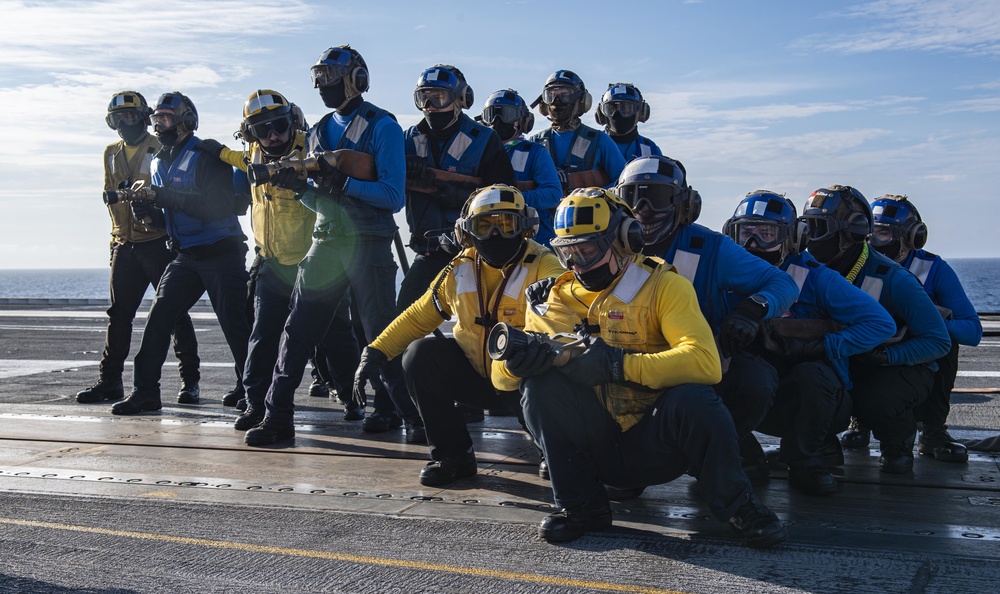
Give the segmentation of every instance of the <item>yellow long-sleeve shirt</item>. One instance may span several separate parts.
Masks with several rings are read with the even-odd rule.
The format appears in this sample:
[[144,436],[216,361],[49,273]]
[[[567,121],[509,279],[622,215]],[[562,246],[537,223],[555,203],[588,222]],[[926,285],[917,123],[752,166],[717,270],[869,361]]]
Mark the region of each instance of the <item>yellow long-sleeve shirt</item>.
[[[600,327],[599,336],[610,345],[626,349],[624,364],[625,384],[611,384],[594,388],[624,430],[638,422],[664,389],[685,383],[716,384],[722,379],[720,359],[711,330],[700,310],[694,289],[690,282],[678,275],[673,267],[656,258],[638,255],[628,261],[626,269],[611,286],[598,293],[585,290],[570,271],[559,277],[539,315],[529,310],[524,329],[549,334],[570,332],[584,320]],[[521,379],[512,375],[502,361],[493,361],[492,379],[497,390],[516,390]]]

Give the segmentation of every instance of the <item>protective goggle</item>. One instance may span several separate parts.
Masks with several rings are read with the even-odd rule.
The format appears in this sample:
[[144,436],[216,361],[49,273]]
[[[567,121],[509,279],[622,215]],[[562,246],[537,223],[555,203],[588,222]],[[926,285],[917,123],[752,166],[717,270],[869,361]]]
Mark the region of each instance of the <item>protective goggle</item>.
[[566,245],[558,245],[558,239],[551,242],[551,248],[559,260],[562,266],[568,270],[574,267],[581,269],[589,269],[604,257],[610,247],[610,233],[592,240],[574,243]]
[[462,225],[463,230],[477,240],[487,240],[495,234],[504,239],[511,239],[521,236],[525,230],[527,223],[526,217],[520,213],[508,211],[498,211],[478,214],[465,219]]
[[424,87],[414,90],[414,103],[418,109],[424,110],[430,107],[441,109],[450,105],[455,101],[455,94],[449,89],[438,87]]
[[499,118],[503,123],[512,124],[518,120],[520,116],[520,111],[516,106],[498,104],[496,105],[488,105],[483,109],[482,118],[484,124],[489,125],[493,124],[496,118]]
[[873,246],[878,247],[882,247],[902,238],[902,234],[901,230],[898,226],[881,224],[875,223],[873,231],[869,237],[869,243]]
[[152,123],[159,129],[164,130],[168,130],[177,124],[177,116],[169,111],[158,111],[151,116]]
[[287,133],[291,127],[291,118],[287,115],[282,115],[277,117],[255,123],[249,124],[248,128],[254,137],[260,139],[267,139],[272,133],[279,137]]
[[665,213],[673,210],[679,198],[683,193],[688,192],[687,188],[679,188],[673,185],[659,183],[657,184],[632,184],[622,185],[617,188],[619,196],[629,205],[634,212],[645,210],[660,213]]
[[566,85],[554,85],[543,89],[542,97],[545,104],[550,105],[558,104],[567,105],[571,104],[577,100],[581,94],[580,90],[574,87]]
[[144,114],[137,109],[133,108],[128,108],[124,109],[119,109],[112,112],[108,115],[108,121],[113,128],[117,128],[121,125],[134,125],[140,122],[144,119]]
[[607,117],[613,117],[616,111],[622,117],[631,117],[637,114],[640,109],[640,103],[629,100],[615,100],[601,103],[599,107],[600,111]]
[[310,69],[312,81],[315,88],[325,87],[335,84],[352,70],[350,65],[322,64],[316,64]]
[[751,240],[755,241],[759,248],[766,250],[779,246],[787,237],[787,227],[771,221],[752,220],[737,221],[731,234],[732,238],[742,247],[748,247]]
[[842,230],[846,230],[850,228],[849,222],[839,220],[831,216],[815,216],[805,215],[800,219],[807,223],[808,229],[808,236],[810,241],[821,241],[832,237]]

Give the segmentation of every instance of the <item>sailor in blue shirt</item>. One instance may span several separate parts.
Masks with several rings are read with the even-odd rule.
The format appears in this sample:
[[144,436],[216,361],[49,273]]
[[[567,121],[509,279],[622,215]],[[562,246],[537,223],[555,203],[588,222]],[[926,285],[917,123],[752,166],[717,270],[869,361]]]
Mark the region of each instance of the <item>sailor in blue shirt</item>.
[[[780,460],[789,466],[789,484],[801,492],[817,495],[829,495],[836,492],[838,483],[827,467],[843,465],[843,454],[836,434],[846,428],[850,414],[850,399],[847,391],[852,387],[849,372],[849,357],[871,350],[891,338],[896,328],[891,316],[875,300],[803,251],[806,240],[807,226],[798,219],[794,205],[784,195],[758,189],[746,196],[724,227],[724,232],[750,253],[790,274],[799,288],[798,297],[788,313],[778,321],[766,324],[762,334],[766,358],[776,367],[780,380],[774,404],[756,430],[781,437]],[[810,323],[798,323],[790,320],[830,320],[840,327],[833,329],[812,323],[813,331],[802,332]],[[797,326],[801,332],[795,338],[790,331]]]
[[631,83],[612,83],[606,90],[595,113],[595,118],[619,148],[626,162],[638,157],[664,154],[651,139],[638,134],[638,123],[646,122],[650,115],[649,105],[645,102],[640,91]]
[[965,462],[969,458],[966,447],[952,438],[946,431],[946,422],[950,407],[950,396],[957,374],[959,345],[976,346],[982,340],[983,328],[978,315],[955,272],[941,257],[923,249],[927,239],[927,228],[916,207],[906,196],[885,195],[872,202],[874,229],[868,241],[871,247],[895,261],[915,275],[932,301],[940,308],[947,310],[944,322],[951,339],[951,349],[947,355],[937,360],[938,369],[929,398],[917,407],[916,418],[923,423],[918,445],[918,452],[944,461]]
[[541,94],[531,106],[537,106],[542,114],[551,121],[551,127],[534,134],[529,140],[542,144],[549,152],[560,174],[564,195],[579,187],[600,185],[592,180],[580,185],[572,183],[566,178],[567,174],[585,171],[598,170],[607,175],[608,182],[603,185],[610,188],[621,173],[625,163],[620,151],[608,135],[602,131],[583,125],[579,117],[589,111],[592,105],[592,98],[578,74],[568,70],[559,70],[548,77]]
[[934,361],[948,353],[952,343],[940,314],[915,277],[888,258],[869,248],[866,238],[872,232],[872,210],[861,192],[849,186],[836,185],[814,191],[803,208],[803,218],[808,224],[809,243],[808,250],[818,260],[841,274],[856,286],[876,299],[891,314],[899,330],[905,328],[903,339],[851,358],[850,368],[854,386],[851,392],[854,416],[865,426],[871,427],[881,446],[880,470],[887,473],[902,474],[912,471],[916,423],[913,410],[928,397],[933,383]]
[[[373,156],[376,180],[356,179],[319,158],[320,170],[311,174],[312,186],[291,166],[279,171],[272,184],[295,190],[303,204],[317,213],[311,247],[299,265],[279,354],[265,402],[266,414],[261,424],[246,433],[245,443],[256,446],[294,440],[293,397],[313,349],[325,337],[342,301],[350,294],[357,301],[365,336],[376,337],[395,317],[395,282],[397,267],[390,249],[397,226],[392,216],[402,208],[405,167],[402,130],[392,114],[362,99],[370,84],[367,64],[357,51],[345,45],[327,49],[311,69],[312,79],[326,106],[334,110],[319,120],[307,133],[306,149],[310,154],[346,148]],[[399,361],[381,363],[378,367],[393,404],[405,422],[406,440],[411,443],[425,443],[423,425],[406,389]]]
[[533,128],[534,116],[523,99],[514,89],[498,90],[490,95],[484,106],[482,114],[477,120],[493,129],[503,142],[512,165],[517,182],[527,204],[535,209],[539,218],[539,228],[533,240],[548,247],[550,240],[554,237],[553,218],[555,210],[562,198],[562,188],[557,171],[551,157],[544,147],[537,143],[525,140],[524,136]]
[[[767,466],[763,451],[751,434],[771,406],[778,383],[777,374],[773,366],[750,349],[763,320],[781,316],[795,300],[799,289],[789,275],[739,247],[727,236],[694,223],[700,212],[701,196],[687,184],[686,172],[681,162],[662,156],[639,157],[628,163],[618,182],[618,192],[633,210],[643,227],[646,245],[642,253],[662,257],[694,285],[701,310],[716,336],[723,360],[724,376],[715,388],[732,414],[740,439],[745,469],[752,478],[767,477]],[[738,296],[734,306],[730,291]]]

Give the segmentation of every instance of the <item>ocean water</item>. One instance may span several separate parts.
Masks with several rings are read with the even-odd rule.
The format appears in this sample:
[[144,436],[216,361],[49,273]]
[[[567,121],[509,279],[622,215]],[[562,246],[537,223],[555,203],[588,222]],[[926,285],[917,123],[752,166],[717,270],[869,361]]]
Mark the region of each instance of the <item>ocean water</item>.
[[[93,269],[0,270],[0,298],[54,298],[109,299],[108,268]],[[979,312],[1000,312],[1000,257],[979,259],[952,259],[948,261],[959,277],[968,296]],[[154,292],[151,287],[145,296],[152,298]]]

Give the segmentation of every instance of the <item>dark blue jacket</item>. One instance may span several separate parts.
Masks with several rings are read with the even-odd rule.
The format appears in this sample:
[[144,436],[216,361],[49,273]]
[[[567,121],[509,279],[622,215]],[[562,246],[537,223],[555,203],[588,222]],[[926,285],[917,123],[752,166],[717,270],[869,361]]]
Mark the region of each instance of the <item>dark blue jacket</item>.
[[617,146],[605,132],[581,124],[575,131],[557,132],[550,128],[541,131],[532,136],[530,140],[538,143],[547,149],[557,169],[569,172],[599,169],[607,173],[611,181],[608,187],[613,187],[625,166],[625,160]]
[[654,155],[662,155],[663,153],[655,143],[650,139],[640,135],[633,139],[624,141],[620,141],[613,137],[612,138],[622,154],[626,162],[638,157],[644,157]]
[[979,344],[983,335],[983,328],[975,308],[967,296],[961,283],[953,269],[939,256],[921,249],[911,251],[901,265],[911,272],[923,286],[924,290],[935,304],[951,310],[952,317],[945,320],[945,324],[952,339],[961,345],[974,346]]
[[538,233],[533,238],[536,242],[549,247],[549,243],[555,235],[553,226],[554,212],[562,198],[562,187],[554,164],[549,154],[540,144],[518,138],[506,143],[505,147],[513,168],[516,180],[534,182],[537,188],[522,192],[528,205],[536,209],[540,220]]

